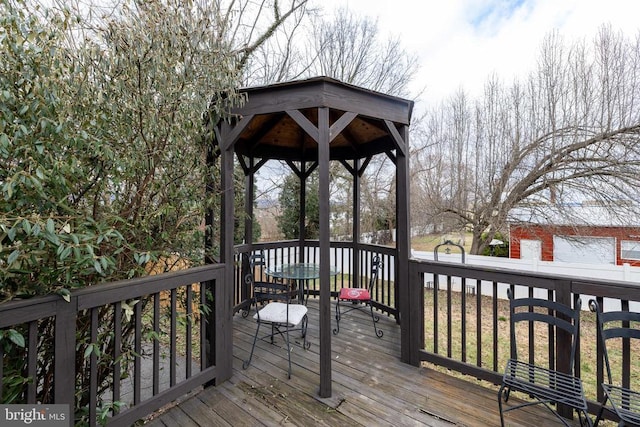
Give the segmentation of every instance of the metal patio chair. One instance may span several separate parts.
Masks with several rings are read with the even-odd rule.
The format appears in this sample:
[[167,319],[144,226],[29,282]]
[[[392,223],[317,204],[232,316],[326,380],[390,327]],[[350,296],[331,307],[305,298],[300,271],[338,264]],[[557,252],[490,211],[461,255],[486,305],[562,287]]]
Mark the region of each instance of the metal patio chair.
[[[580,328],[580,300],[576,302],[576,307],[572,308],[560,303],[536,298],[514,298],[510,288],[508,294],[510,305],[510,322],[511,356],[507,363],[502,383],[498,392],[498,400],[501,422],[501,426],[504,427],[504,412],[510,411],[532,405],[543,404],[566,426],[571,426],[557,411],[557,405],[566,405],[575,409],[578,413],[581,427],[585,421],[588,426],[592,426],[592,422],[588,415],[586,397],[585,399],[582,382],[575,374],[575,357]],[[543,325],[543,329],[557,337],[557,331],[562,330],[570,334],[571,344],[569,373],[561,372],[551,369],[544,368],[518,359],[516,337],[516,325],[521,322],[526,322],[530,325]],[[507,402],[511,391],[522,392],[534,400],[503,409],[503,401]]]
[[252,292],[252,296],[249,308],[242,311],[242,316],[246,318],[254,305],[257,308],[258,303],[264,305],[273,294],[285,292],[289,290],[289,286],[281,281],[267,280],[262,279],[264,276],[264,271],[267,266],[263,250],[249,255],[249,265],[250,271],[245,276],[245,281],[250,287]]
[[[291,379],[291,347],[290,332],[300,331],[303,339],[302,348],[307,349],[311,346],[306,337],[308,319],[307,314],[307,307],[298,299],[291,301],[297,295],[288,283],[261,281],[254,281],[252,276],[251,280],[253,295],[251,305],[256,307],[256,313],[253,317],[257,324],[249,359],[244,361],[242,369],[247,369],[251,362],[258,339],[264,340],[269,339],[272,345],[276,335],[281,336],[285,341],[288,358],[288,378]],[[260,330],[263,325],[270,327],[270,332],[259,338]],[[253,262],[257,263],[261,262],[258,255]],[[263,304],[259,310],[258,303]]]
[[[618,377],[621,381],[615,383],[612,374],[610,358],[607,348],[615,341],[624,342],[633,339],[635,344],[640,343],[640,313],[625,311],[614,311],[602,312],[596,300],[591,299],[589,303],[590,310],[596,313],[598,334],[598,338],[602,349],[607,376],[606,381],[602,383],[604,394],[600,409],[596,418],[595,425],[597,426],[602,417],[604,410],[615,413],[619,419],[619,426],[640,426],[640,393],[631,389],[632,384],[622,376]],[[611,406],[606,406],[608,401]]]
[[[339,334],[339,325],[342,315],[357,309],[369,311],[372,319],[375,333],[378,338],[383,337],[383,331],[377,328],[377,323],[379,320],[379,316],[375,315],[373,311],[373,307],[371,303],[371,296],[373,288],[377,281],[379,272],[383,265],[378,255],[373,257],[371,265],[371,271],[367,288],[342,288],[338,297],[335,310],[336,328],[332,330],[334,334]],[[340,306],[350,302],[353,305],[341,312]]]

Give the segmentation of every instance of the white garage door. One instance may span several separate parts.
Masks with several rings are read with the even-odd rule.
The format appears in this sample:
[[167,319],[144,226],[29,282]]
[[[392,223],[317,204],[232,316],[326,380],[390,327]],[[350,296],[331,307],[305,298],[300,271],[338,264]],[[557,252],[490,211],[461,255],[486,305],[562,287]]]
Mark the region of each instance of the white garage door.
[[531,260],[534,259],[541,260],[541,240],[530,240],[522,239],[520,242],[520,259],[527,259]]
[[615,264],[615,238],[609,238],[587,237],[577,236],[554,236],[554,261],[579,263],[602,264]]

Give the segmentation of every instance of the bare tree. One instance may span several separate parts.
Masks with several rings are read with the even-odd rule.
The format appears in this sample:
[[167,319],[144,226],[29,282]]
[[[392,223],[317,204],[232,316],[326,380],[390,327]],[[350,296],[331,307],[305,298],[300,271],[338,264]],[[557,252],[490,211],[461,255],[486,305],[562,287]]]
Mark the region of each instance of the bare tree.
[[640,35],[631,41],[608,27],[603,27],[591,46],[580,41],[568,47],[557,33],[550,34],[542,44],[537,67],[524,82],[516,81],[507,86],[494,75],[486,82],[483,98],[471,103],[461,92],[428,113],[424,138],[419,142],[424,146],[417,166],[429,171],[420,175],[419,184],[434,217],[447,218],[452,228],[471,229],[473,236],[472,253],[481,253],[496,232],[504,232],[510,215],[518,208],[538,217],[559,213],[569,215],[566,206],[571,203],[595,203],[608,208],[613,216],[638,205],[638,188],[640,177],[640,92],[638,83],[640,74]]
[[309,75],[326,75],[348,83],[393,95],[406,96],[408,92],[408,85],[418,68],[417,56],[410,54],[403,48],[399,37],[391,36],[385,39],[381,35],[377,21],[365,16],[361,16],[346,8],[335,9],[332,18],[315,17],[312,21],[312,32],[306,53],[307,60],[311,65],[308,71]]
[[[271,73],[265,73],[266,83],[277,81],[283,76],[293,76],[302,78],[323,75],[376,91],[398,96],[407,96],[408,86],[418,68],[417,57],[404,50],[398,37],[383,38],[376,22],[367,16],[358,15],[346,8],[335,10],[332,17],[327,18],[317,14],[309,14],[309,22],[299,24],[301,29],[308,29],[303,40],[299,41],[297,49],[281,49],[283,62],[279,64],[270,64]],[[395,209],[393,183],[387,158],[380,157],[372,160],[361,180],[361,190],[364,206],[377,208],[364,212],[362,229],[368,231],[379,229],[383,223],[392,228]],[[353,178],[336,163],[331,168],[332,213],[340,224],[339,229],[334,232],[346,235],[351,229],[348,223],[352,221],[352,208],[351,199]]]

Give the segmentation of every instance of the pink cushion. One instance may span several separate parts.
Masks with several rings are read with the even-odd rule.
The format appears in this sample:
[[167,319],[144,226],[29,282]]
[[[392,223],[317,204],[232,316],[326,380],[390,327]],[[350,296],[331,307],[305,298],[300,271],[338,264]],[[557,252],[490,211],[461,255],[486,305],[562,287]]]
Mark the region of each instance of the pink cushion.
[[342,288],[340,292],[339,298],[343,300],[356,300],[360,301],[367,300],[371,300],[370,295],[368,290],[363,288]]

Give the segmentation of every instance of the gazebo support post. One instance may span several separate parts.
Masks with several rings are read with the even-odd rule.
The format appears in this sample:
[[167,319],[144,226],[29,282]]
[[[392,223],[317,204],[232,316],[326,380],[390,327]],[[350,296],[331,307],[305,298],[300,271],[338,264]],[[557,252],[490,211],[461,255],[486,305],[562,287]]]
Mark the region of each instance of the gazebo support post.
[[[409,198],[409,161],[408,157],[409,143],[409,137],[408,126],[401,126],[400,133],[394,137],[397,145],[396,156],[396,246],[397,250],[395,260],[396,281],[395,286],[399,301],[399,307],[401,330],[401,361],[418,366],[417,351],[412,351],[411,345],[419,340],[411,340],[420,329],[424,322],[417,313],[412,313],[410,309],[409,274],[407,267],[410,253],[410,239],[409,216],[410,207]],[[388,127],[395,126],[388,123]]]
[[301,164],[301,171],[297,174],[300,181],[300,191],[299,198],[300,202],[299,211],[299,234],[298,232],[299,240],[299,262],[305,262],[305,256],[304,251],[306,235],[305,228],[306,209],[307,185],[307,181],[306,162],[302,161]]
[[[319,203],[319,246],[320,268],[320,351],[319,357],[320,363],[320,388],[319,395],[324,398],[331,397],[332,391],[331,352],[331,339],[332,335],[331,322],[331,310],[330,277],[329,273],[330,265],[330,238],[329,215],[329,203]],[[329,185],[330,140],[329,135],[329,109],[324,107],[318,109],[318,129],[319,133],[318,150],[319,178],[319,188],[318,195],[320,201],[330,201]]]
[[[248,171],[246,171],[245,179],[244,210],[245,208],[244,227],[244,243],[250,245],[253,249],[253,238],[254,206],[255,184],[255,160],[252,158],[249,159]],[[243,280],[241,286],[241,297],[243,301],[247,300],[251,297],[249,287]],[[244,278],[249,271],[249,261],[248,257],[243,257],[241,264],[242,277]]]
[[[215,330],[215,346],[216,384],[223,382],[231,377],[232,373],[233,344],[232,340],[233,326],[232,320],[234,281],[234,268],[230,268],[234,263],[234,182],[233,178],[234,164],[234,153],[232,144],[222,144],[221,149],[221,187],[222,191],[221,204],[221,222],[222,226],[220,234],[220,262],[229,266],[225,270],[224,281],[216,283],[214,294]],[[221,132],[224,142],[224,136],[228,135],[229,125],[223,122]]]
[[352,254],[353,270],[351,280],[351,287],[358,287],[357,285],[360,281],[360,250],[361,228],[360,214],[361,210],[361,194],[360,185],[361,181],[360,162],[357,158],[353,163],[353,169],[352,173],[353,181],[353,212],[352,216],[353,220],[353,232],[352,239],[353,243]]
[[[201,364],[201,371],[210,366],[215,366],[215,314],[212,309],[206,316],[206,323],[205,332],[207,345],[206,352],[206,364]],[[214,210],[208,206],[205,216],[205,247],[204,262],[207,264],[212,264],[216,262],[213,256],[213,249],[215,244],[214,229],[214,222],[216,218]],[[209,170],[212,170],[216,162],[219,161],[219,152],[215,149],[213,145],[207,146],[206,162]],[[216,183],[211,174],[207,175],[205,187],[205,198],[210,198],[219,188]],[[214,284],[209,281],[202,284],[201,292],[214,292]]]

